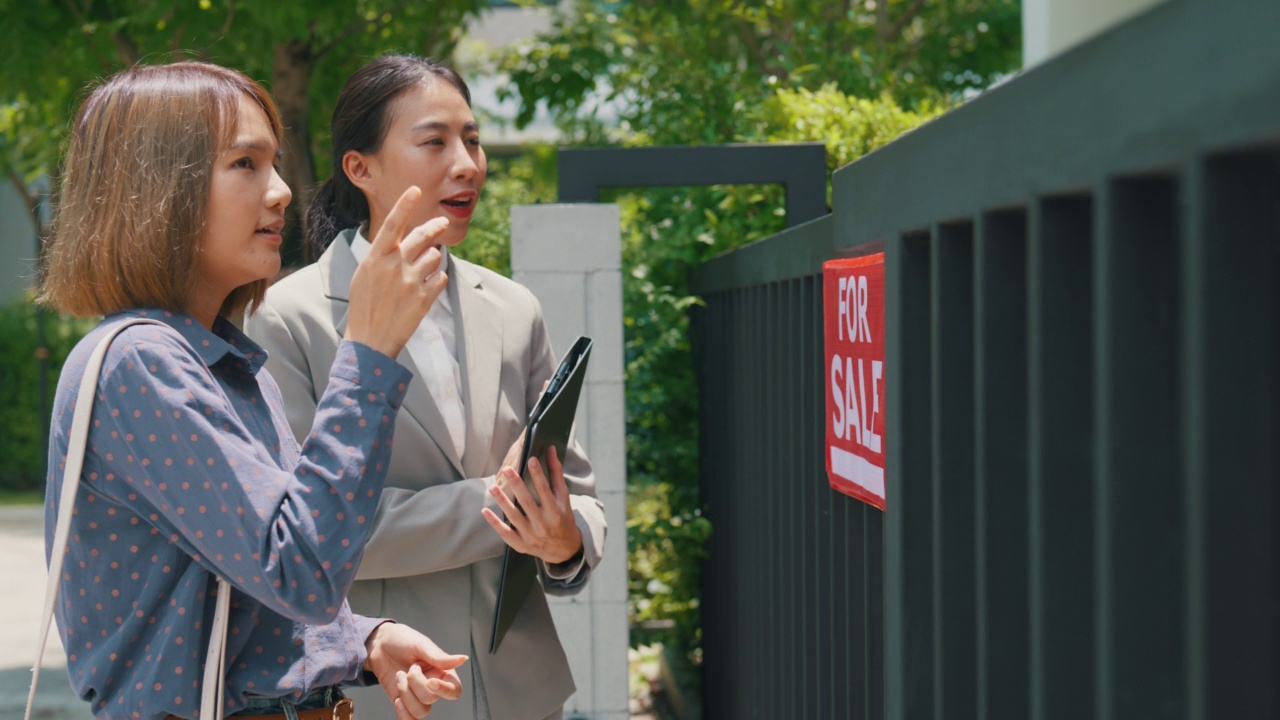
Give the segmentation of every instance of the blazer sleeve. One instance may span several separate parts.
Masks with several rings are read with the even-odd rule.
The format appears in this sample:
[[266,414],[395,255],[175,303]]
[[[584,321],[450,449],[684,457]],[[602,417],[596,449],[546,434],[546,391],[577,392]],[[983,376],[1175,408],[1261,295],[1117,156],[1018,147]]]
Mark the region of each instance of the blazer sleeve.
[[[598,499],[593,467],[575,436],[570,442],[563,467],[577,526],[582,537],[583,549],[581,556],[550,567],[539,561],[540,574],[546,593],[553,595],[572,595],[581,590],[594,568],[598,566],[603,556],[607,528],[602,501]],[[533,407],[541,394],[544,383],[552,376],[557,364],[539,302],[531,292],[521,286],[528,295],[535,314],[530,342],[531,359],[529,377],[526,386],[526,407]]]

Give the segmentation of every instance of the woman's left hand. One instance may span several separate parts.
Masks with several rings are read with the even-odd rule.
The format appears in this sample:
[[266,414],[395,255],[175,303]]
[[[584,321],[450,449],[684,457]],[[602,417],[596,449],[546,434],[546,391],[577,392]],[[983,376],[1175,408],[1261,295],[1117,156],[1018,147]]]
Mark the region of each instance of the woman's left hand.
[[467,656],[446,654],[429,638],[408,626],[392,622],[386,622],[376,627],[365,642],[369,655],[364,667],[375,675],[394,706],[397,720],[415,720],[429,714],[434,703],[441,699],[456,700],[461,694],[462,686],[456,668],[466,662]]
[[506,522],[486,507],[482,511],[484,518],[510,547],[519,552],[537,557],[549,564],[563,563],[574,557],[584,546],[570,502],[570,495],[561,464],[554,447],[548,449],[547,464],[551,474],[550,483],[537,458],[530,458],[528,467],[533,493],[512,467],[504,467],[499,473],[495,485],[490,488],[490,492],[506,516]]

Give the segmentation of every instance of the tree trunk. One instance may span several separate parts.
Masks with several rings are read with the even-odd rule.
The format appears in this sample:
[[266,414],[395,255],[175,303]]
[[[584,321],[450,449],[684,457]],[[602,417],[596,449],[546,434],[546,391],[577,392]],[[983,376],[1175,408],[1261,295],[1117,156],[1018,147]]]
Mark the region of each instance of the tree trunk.
[[293,200],[288,211],[288,226],[286,247],[284,252],[286,265],[299,264],[302,259],[301,243],[302,217],[313,193],[316,177],[310,142],[309,121],[309,87],[314,60],[310,42],[296,39],[274,46],[274,58],[272,78],[272,92],[279,108],[284,129],[283,153],[281,174],[293,193]]

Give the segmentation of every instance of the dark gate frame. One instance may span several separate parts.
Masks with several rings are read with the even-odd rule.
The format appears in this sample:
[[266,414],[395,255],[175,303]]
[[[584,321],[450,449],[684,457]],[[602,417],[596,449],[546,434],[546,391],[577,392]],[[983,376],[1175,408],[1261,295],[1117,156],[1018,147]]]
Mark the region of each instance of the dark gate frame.
[[826,201],[826,152],[823,143],[797,143],[793,144],[739,144],[691,147],[583,148],[563,148],[559,150],[559,201],[563,203],[596,203],[602,188],[628,188],[712,185],[719,184],[778,184],[784,187],[787,228],[828,214],[829,210]]

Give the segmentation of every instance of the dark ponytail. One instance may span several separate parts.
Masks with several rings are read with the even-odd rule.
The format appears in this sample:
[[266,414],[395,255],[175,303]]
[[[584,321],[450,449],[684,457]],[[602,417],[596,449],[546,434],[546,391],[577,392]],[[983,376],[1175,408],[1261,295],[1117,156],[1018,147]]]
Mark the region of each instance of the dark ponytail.
[[322,184],[315,193],[307,209],[304,221],[304,248],[308,262],[316,261],[340,231],[360,224],[369,217],[368,203],[362,192],[353,185],[339,166],[331,177]]
[[350,182],[342,166],[344,153],[353,150],[366,154],[377,153],[391,124],[390,106],[404,91],[434,77],[452,84],[470,105],[471,99],[468,87],[456,71],[438,62],[411,55],[386,55],[369,62],[351,76],[339,94],[331,121],[332,153],[332,173],[315,194],[306,210],[304,224],[304,248],[310,261],[317,259],[340,231],[361,224],[369,219],[369,205],[362,191]]

